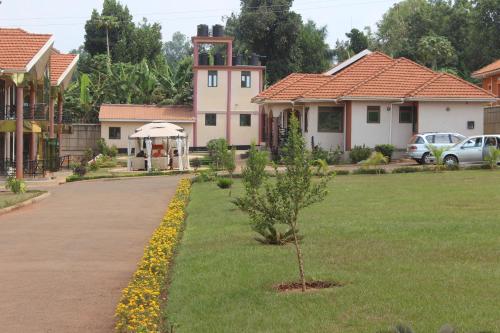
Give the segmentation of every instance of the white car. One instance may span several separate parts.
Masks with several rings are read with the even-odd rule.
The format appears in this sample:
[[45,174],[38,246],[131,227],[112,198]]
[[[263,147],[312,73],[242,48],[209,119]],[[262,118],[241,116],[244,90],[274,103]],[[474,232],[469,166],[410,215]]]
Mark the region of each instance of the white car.
[[451,147],[456,144],[464,140],[466,137],[460,134],[456,133],[424,133],[420,134],[417,134],[412,137],[407,145],[407,155],[414,160],[420,164],[428,164],[433,162],[434,158],[429,151],[428,146],[431,145],[438,147]]
[[447,165],[457,165],[461,163],[484,163],[484,159],[490,154],[490,147],[495,147],[500,150],[500,134],[494,134],[492,135],[483,135],[470,137],[457,144],[446,151],[442,154],[443,162]]

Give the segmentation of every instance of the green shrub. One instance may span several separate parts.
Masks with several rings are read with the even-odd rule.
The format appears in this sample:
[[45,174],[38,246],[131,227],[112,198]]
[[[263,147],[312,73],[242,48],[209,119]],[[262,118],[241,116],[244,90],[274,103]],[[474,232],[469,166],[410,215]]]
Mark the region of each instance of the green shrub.
[[117,147],[113,145],[114,146],[109,147],[106,142],[103,138],[99,138],[96,144],[98,154],[100,154],[111,157],[116,157],[118,153],[118,151]]
[[484,158],[485,161],[487,166],[492,170],[497,168],[497,165],[500,160],[500,150],[493,146],[491,146],[490,148],[489,146],[489,151],[487,155]]
[[332,175],[340,176],[345,175],[349,175],[350,173],[350,171],[348,170],[336,170],[332,172],[334,174]]
[[99,165],[98,165],[97,161],[90,161],[87,165],[88,170],[91,171],[97,171],[99,169]]
[[375,146],[375,151],[378,152],[382,153],[387,158],[389,162],[392,160],[392,156],[395,148],[394,145],[388,144],[380,144]]
[[200,158],[195,158],[191,160],[190,161],[190,165],[194,168],[195,172],[196,172],[199,167],[201,167],[202,163]]
[[114,145],[110,147],[109,147],[107,151],[107,154],[106,155],[110,157],[116,157],[118,154],[118,148]]
[[210,182],[215,181],[216,177],[216,175],[214,171],[210,169],[211,170],[205,170],[201,171],[199,175],[194,179],[194,182]]
[[423,169],[422,168],[414,167],[399,167],[392,170],[392,173],[396,174],[405,173],[414,173],[423,171]]
[[372,152],[369,158],[359,162],[363,167],[364,168],[374,168],[379,165],[386,164],[388,163],[388,158],[381,153],[379,152],[373,151],[375,152]]
[[480,165],[471,165],[464,168],[466,170],[481,170],[490,169],[490,166],[487,164],[484,164]]
[[73,174],[77,176],[82,177],[87,173],[87,169],[85,165],[79,164],[81,165],[79,165],[73,169]]
[[102,155],[98,158],[96,158],[96,161],[95,161],[99,169],[100,168],[112,168],[117,166],[117,160],[113,157],[111,157],[106,155]]
[[370,169],[366,168],[360,168],[353,171],[353,174],[359,175],[360,174],[385,174],[387,173],[385,169],[381,168],[374,168]]
[[349,154],[349,155],[351,162],[355,164],[360,162],[369,158],[371,153],[371,149],[365,146],[366,145],[360,146],[355,145],[352,149]]
[[6,189],[9,190],[15,194],[22,194],[26,192],[27,191],[27,187],[23,179],[18,179],[13,176],[9,176],[6,181],[5,186]]
[[335,150],[330,149],[329,151],[328,151],[324,149],[319,146],[316,146],[311,150],[312,160],[325,160],[328,165],[332,165],[339,164],[341,160],[343,153],[339,145]]
[[229,178],[219,178],[217,182],[217,186],[222,189],[227,189],[231,187],[233,183],[233,180]]
[[218,139],[214,139],[210,140],[207,144],[207,149],[213,165],[214,169],[219,170],[224,167],[224,163],[228,149],[227,141],[223,137]]

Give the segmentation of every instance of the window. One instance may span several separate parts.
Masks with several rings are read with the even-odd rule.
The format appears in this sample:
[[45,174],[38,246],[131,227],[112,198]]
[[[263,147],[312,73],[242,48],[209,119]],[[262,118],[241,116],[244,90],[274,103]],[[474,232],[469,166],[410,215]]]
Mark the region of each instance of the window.
[[343,133],[343,107],[318,107],[318,132],[326,132]]
[[308,119],[309,107],[306,107],[304,110],[304,132],[308,132]]
[[473,138],[466,141],[462,146],[462,148],[466,149],[469,148],[478,148],[482,147],[482,138],[480,137],[476,138]]
[[108,138],[111,139],[117,139],[117,140],[121,139],[121,128],[119,127],[109,127],[109,133]]
[[242,71],[241,74],[241,87],[244,88],[250,88],[251,86],[251,72],[249,71]]
[[451,139],[452,143],[456,144],[457,143],[458,143],[464,140],[465,138],[465,137],[457,135],[451,135]]
[[251,125],[251,115],[249,114],[240,114],[240,126],[243,127],[250,127]]
[[380,106],[368,106],[367,109],[367,123],[380,123]]
[[471,130],[475,128],[475,122],[473,121],[468,121],[467,124],[467,129]]
[[207,113],[206,115],[205,113],[205,126],[216,126],[216,114]]
[[432,135],[427,135],[425,138],[426,140],[429,144],[434,143],[434,137],[436,136]]
[[412,144],[423,144],[425,143],[423,137],[416,135],[411,138],[409,143]]
[[494,137],[489,137],[485,138],[485,147],[495,147],[496,149],[497,145],[497,139]]
[[446,134],[437,134],[439,135],[435,135],[434,142],[434,143],[439,144],[451,144],[450,135]]
[[413,123],[413,107],[411,106],[400,106],[399,111],[399,123]]
[[208,71],[208,87],[217,87],[218,85],[218,72],[216,71]]

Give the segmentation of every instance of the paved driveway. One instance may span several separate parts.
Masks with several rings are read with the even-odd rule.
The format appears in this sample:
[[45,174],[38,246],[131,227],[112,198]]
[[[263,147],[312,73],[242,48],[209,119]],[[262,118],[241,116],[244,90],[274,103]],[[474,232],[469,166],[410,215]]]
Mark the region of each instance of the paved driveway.
[[159,224],[180,177],[170,176],[166,177],[151,177],[123,180],[107,180],[67,184],[49,189],[53,194],[44,201],[15,212],[0,216],[0,329],[1,333],[20,332],[112,332],[114,325],[114,311],[122,289],[127,285],[142,255],[143,249],[153,231]]

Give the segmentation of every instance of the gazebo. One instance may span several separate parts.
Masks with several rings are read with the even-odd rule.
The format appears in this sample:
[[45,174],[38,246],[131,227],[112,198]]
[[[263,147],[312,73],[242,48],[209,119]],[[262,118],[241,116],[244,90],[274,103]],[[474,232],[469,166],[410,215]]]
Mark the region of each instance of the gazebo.
[[[146,169],[149,172],[154,169],[165,170],[171,165],[181,171],[189,169],[189,144],[188,137],[183,128],[174,124],[166,122],[152,122],[137,128],[135,133],[129,136],[128,147],[128,161],[127,166],[129,171],[134,170]],[[132,156],[132,148],[134,148],[135,156]],[[178,153],[174,156],[175,149]]]

